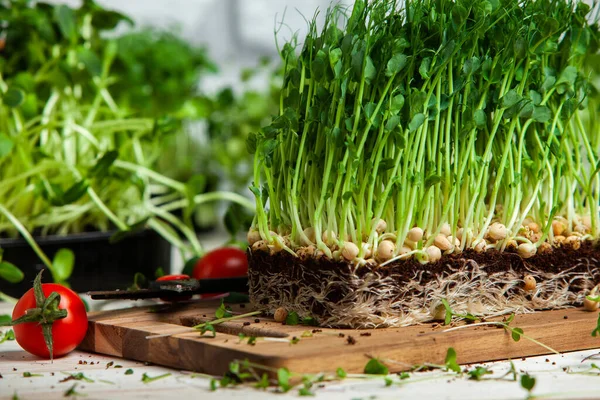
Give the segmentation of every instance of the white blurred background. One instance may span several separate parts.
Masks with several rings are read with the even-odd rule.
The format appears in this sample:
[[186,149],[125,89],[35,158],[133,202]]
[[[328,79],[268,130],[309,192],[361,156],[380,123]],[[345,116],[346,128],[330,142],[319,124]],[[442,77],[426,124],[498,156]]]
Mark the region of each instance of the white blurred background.
[[[275,29],[283,19],[285,25],[279,32],[280,44],[289,38],[296,31],[301,39],[305,35],[308,27],[305,19],[311,20],[317,8],[324,12],[330,4],[330,0],[96,0],[97,3],[107,8],[122,12],[133,18],[137,29],[149,26],[172,29],[192,43],[206,46],[210,57],[216,62],[220,69],[220,74],[202,82],[202,89],[212,91],[229,84],[235,85],[239,78],[241,68],[256,66],[261,56],[278,58],[275,42]],[[75,6],[80,5],[80,0],[51,0],[52,3],[63,3]]]

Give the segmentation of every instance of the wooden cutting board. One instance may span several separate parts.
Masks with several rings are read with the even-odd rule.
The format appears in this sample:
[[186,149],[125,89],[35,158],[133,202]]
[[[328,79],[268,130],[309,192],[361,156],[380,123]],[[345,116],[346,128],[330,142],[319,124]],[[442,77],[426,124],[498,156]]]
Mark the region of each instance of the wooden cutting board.
[[[449,332],[442,332],[449,327],[432,324],[408,327],[370,330],[328,329],[313,332],[314,327],[282,325],[267,317],[255,316],[216,325],[216,337],[203,336],[189,326],[215,319],[214,314],[219,302],[196,301],[164,308],[157,313],[156,307],[144,307],[102,312],[91,314],[86,338],[80,346],[82,350],[147,362],[179,369],[217,375],[225,374],[231,361],[244,359],[273,368],[286,367],[292,371],[302,373],[334,372],[338,366],[350,373],[361,373],[370,356],[385,360],[391,372],[406,370],[412,365],[426,363],[443,364],[447,349],[452,346],[457,352],[459,364],[467,364],[548,354],[548,350],[526,339],[514,342],[504,329],[493,326],[472,327]],[[561,352],[600,348],[600,337],[592,337],[591,333],[596,325],[598,314],[577,309],[555,310],[517,316],[510,326],[523,328],[525,334]],[[259,337],[254,346],[240,340],[238,333]],[[233,313],[246,313],[250,311],[246,305],[235,304],[231,306]],[[294,337],[301,338],[295,345],[288,341]],[[355,344],[347,343],[350,336],[355,340]]]

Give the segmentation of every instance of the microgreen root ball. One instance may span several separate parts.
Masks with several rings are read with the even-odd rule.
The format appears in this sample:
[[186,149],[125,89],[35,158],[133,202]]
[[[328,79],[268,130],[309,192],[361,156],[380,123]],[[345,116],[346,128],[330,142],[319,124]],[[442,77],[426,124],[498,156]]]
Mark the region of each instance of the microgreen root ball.
[[350,261],[354,260],[358,255],[359,253],[359,249],[357,245],[355,243],[351,242],[345,242],[343,247],[341,251],[342,256],[347,260]]
[[588,228],[588,231],[591,230],[592,225],[591,222],[591,218],[588,214],[581,219],[581,224]]
[[560,236],[564,233],[566,229],[566,225],[561,221],[557,220],[554,220],[552,223],[552,227],[554,236]]
[[526,291],[534,291],[536,288],[537,282],[536,284],[536,279],[531,275],[526,275],[524,278],[524,284],[523,289]]
[[403,244],[406,247],[412,249],[410,250],[415,250],[417,247],[417,243],[408,239],[406,239]]
[[435,262],[440,260],[442,256],[441,249],[436,246],[430,246],[426,248],[426,254],[427,252],[429,262]]
[[394,257],[395,245],[392,241],[387,240],[383,240],[378,244],[376,252],[376,259],[382,262],[384,262],[389,260]]
[[260,240],[261,240],[261,238],[260,233],[256,230],[249,230],[247,234],[247,239],[249,246],[253,246],[252,245]]
[[424,230],[419,227],[414,227],[408,231],[407,238],[409,240],[416,243],[416,242],[420,241],[423,237],[424,232],[422,231]]
[[304,246],[297,249],[296,252],[297,256],[304,260],[305,260],[314,256],[316,252],[316,248],[314,246],[310,245],[311,246]]
[[375,229],[378,234],[380,234],[387,230],[387,222],[382,219],[378,219],[377,222],[374,218],[371,222],[375,225]]
[[563,242],[565,246],[568,246],[575,250],[578,250],[581,246],[581,242],[579,237],[574,235],[570,235]]
[[563,245],[566,239],[565,236],[559,235],[554,237],[554,243],[559,246]]
[[544,243],[541,243],[537,251],[538,253],[542,254],[546,254],[552,251],[552,246],[551,244],[547,242],[542,242]]
[[487,236],[491,239],[495,241],[503,240],[507,237],[508,233],[506,226],[503,224],[497,222],[490,225]]
[[583,306],[584,310],[589,311],[593,311],[591,312],[598,310],[599,306],[599,303],[595,301],[591,300],[586,297],[585,299],[584,297]]
[[371,257],[373,253],[371,244],[362,242],[361,248],[362,246],[363,258],[367,259]]
[[486,252],[487,242],[485,239],[481,239],[473,242],[473,248],[475,252],[479,253]]
[[278,307],[280,308],[277,308],[274,314],[274,320],[277,322],[283,323],[286,319],[288,315],[288,313],[286,309],[282,307]]
[[536,253],[537,249],[535,245],[531,243],[521,243],[518,247],[518,254],[523,258],[529,258],[533,257]]
[[451,228],[449,224],[447,223],[443,223],[440,229],[440,234],[444,235],[445,236],[449,236],[451,233]]
[[412,249],[406,246],[402,246],[398,254],[401,255],[407,254],[408,253],[412,251]]
[[322,234],[322,241],[328,245],[334,244],[337,239],[337,236],[335,232],[331,231],[324,231]]
[[452,236],[448,236],[448,238],[447,238],[450,244],[454,247],[458,247],[461,245],[461,241],[457,238]]
[[450,242],[446,236],[442,234],[438,234],[434,240],[434,245],[440,249],[441,251],[445,251],[449,250],[453,247],[452,246]]
[[540,231],[539,225],[537,223],[533,222],[532,222],[527,225],[530,231],[534,232],[535,233],[539,233]]
[[316,242],[316,238],[315,231],[313,227],[308,227],[303,230],[304,235],[307,237],[309,242],[303,244],[306,245],[308,245],[307,246],[315,243]]
[[253,242],[252,249],[254,251],[268,251],[269,249],[267,242],[263,240],[259,240],[254,243]]

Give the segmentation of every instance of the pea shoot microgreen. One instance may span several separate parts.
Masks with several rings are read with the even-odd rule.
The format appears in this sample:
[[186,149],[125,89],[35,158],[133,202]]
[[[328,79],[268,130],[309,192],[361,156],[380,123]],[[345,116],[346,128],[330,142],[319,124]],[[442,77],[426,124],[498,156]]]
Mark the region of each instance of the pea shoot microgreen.
[[216,337],[216,332],[215,325],[234,320],[241,319],[261,314],[261,311],[255,311],[248,313],[237,315],[232,315],[226,308],[222,303],[220,307],[221,311],[217,310],[215,313],[215,315],[223,313],[223,315],[230,315],[210,321],[205,322],[194,326],[194,329],[200,330],[202,336],[207,332],[212,332],[212,337]]
[[598,316],[597,324],[593,331],[592,330],[591,334],[593,337],[600,336],[600,313]]
[[5,342],[6,341],[11,341],[15,340],[14,330],[10,329],[1,334],[0,339],[0,344]]
[[63,396],[65,397],[69,397],[86,396],[86,395],[80,392],[78,392],[75,390],[78,384],[76,383],[74,383],[70,388],[65,391]]
[[464,314],[455,313],[450,306],[446,299],[440,299],[444,307],[445,311],[444,325],[449,325],[452,321],[453,316],[457,318],[463,319],[469,322],[474,322],[479,319],[470,313]]
[[487,368],[482,366],[478,366],[473,369],[468,371],[467,373],[469,377],[469,379],[478,381],[482,379],[485,375],[493,374],[493,372]]
[[29,372],[23,372],[22,376],[27,378],[30,377],[41,377],[44,375],[42,374],[37,374]]
[[215,312],[215,317],[218,319],[228,318],[232,316],[231,309],[227,306],[225,304],[223,300],[222,300],[220,305]]
[[364,372],[365,374],[374,375],[388,375],[389,371],[388,367],[383,364],[380,360],[375,358],[371,358],[367,363],[364,368]]
[[532,391],[535,386],[536,382],[536,378],[531,376],[528,374],[522,374],[520,380],[521,387],[526,390],[527,390],[530,395]]
[[151,377],[145,373],[143,373],[141,380],[142,382],[147,384],[148,383],[154,382],[154,381],[166,378],[172,375],[171,373],[167,373],[153,377]]

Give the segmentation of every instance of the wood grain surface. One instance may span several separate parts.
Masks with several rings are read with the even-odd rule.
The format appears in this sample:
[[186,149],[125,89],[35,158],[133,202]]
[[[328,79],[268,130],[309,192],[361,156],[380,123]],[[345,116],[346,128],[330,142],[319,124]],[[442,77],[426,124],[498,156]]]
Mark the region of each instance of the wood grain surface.
[[[189,326],[215,319],[214,314],[219,302],[196,301],[172,306],[134,308],[90,314],[88,334],[79,349],[191,371],[220,375],[225,373],[231,361],[244,359],[273,368],[286,367],[297,373],[334,372],[338,366],[351,373],[361,373],[370,356],[385,360],[391,372],[406,370],[412,365],[426,363],[443,364],[447,349],[452,346],[458,354],[458,363],[465,364],[548,354],[548,349],[524,338],[516,343],[506,330],[495,326],[475,326],[448,332],[442,332],[450,327],[435,324],[368,330],[332,329],[321,328],[312,334],[314,327],[282,325],[273,321],[271,317],[254,316],[216,325],[216,338],[209,334],[203,335]],[[598,314],[577,309],[554,310],[516,316],[510,326],[522,328],[526,335],[560,352],[598,348],[599,339],[590,335],[596,324]],[[252,311],[246,305],[231,305],[234,315]],[[252,346],[237,337],[241,333],[259,338]],[[288,342],[293,336],[301,339],[296,345]],[[348,336],[352,336],[356,343],[348,344]]]

